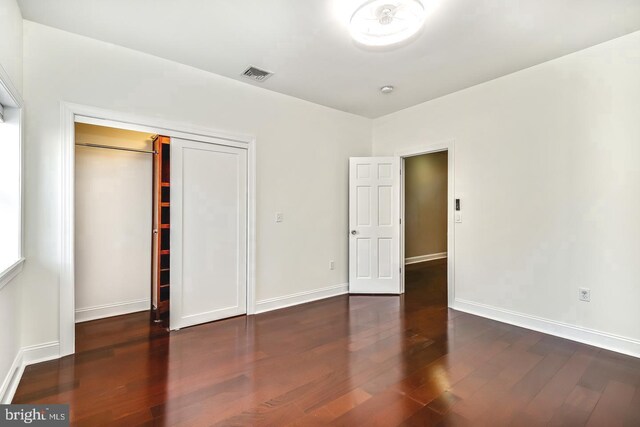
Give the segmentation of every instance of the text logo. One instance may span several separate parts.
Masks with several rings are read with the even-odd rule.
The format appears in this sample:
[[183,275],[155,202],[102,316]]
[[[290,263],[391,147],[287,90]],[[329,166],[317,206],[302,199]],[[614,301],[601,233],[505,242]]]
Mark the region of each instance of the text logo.
[[69,426],[69,405],[63,404],[41,405],[32,405],[10,404],[8,405],[0,405],[0,427],[11,426],[52,426],[56,427]]

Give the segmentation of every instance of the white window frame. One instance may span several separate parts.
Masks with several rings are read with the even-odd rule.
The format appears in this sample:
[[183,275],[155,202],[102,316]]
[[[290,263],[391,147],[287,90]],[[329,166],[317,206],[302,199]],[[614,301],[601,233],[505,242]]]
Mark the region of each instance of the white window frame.
[[[18,113],[18,127],[19,159],[19,180],[18,184],[19,188],[19,228],[18,251],[18,259],[14,263],[4,270],[0,272],[0,289],[7,285],[10,281],[22,271],[23,266],[25,259],[23,255],[24,225],[24,198],[23,189],[24,175],[23,158],[24,112],[24,103],[20,94],[16,88],[12,83],[6,71],[0,65],[0,103],[6,108],[16,109]],[[6,117],[6,110],[4,112]]]

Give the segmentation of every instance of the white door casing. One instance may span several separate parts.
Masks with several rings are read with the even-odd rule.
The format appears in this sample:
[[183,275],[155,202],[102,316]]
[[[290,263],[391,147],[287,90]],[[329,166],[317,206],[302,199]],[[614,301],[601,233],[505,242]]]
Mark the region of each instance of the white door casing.
[[397,294],[401,293],[400,284],[400,170],[398,157],[350,157],[349,200],[349,292],[368,294]]
[[75,289],[74,271],[75,257],[74,242],[75,220],[74,216],[75,196],[74,168],[75,160],[75,123],[83,123],[162,135],[230,146],[245,149],[248,157],[247,238],[247,314],[255,313],[255,253],[256,235],[255,231],[256,201],[256,139],[251,135],[232,134],[214,129],[170,120],[111,110],[61,101],[61,132],[62,152],[60,165],[62,174],[61,191],[61,226],[59,230],[61,264],[59,294],[59,346],[51,346],[52,352],[48,358],[55,358],[73,354],[75,350]]
[[171,138],[171,212],[170,246],[171,266],[170,326],[172,330],[246,313],[247,266],[247,149],[176,138]]

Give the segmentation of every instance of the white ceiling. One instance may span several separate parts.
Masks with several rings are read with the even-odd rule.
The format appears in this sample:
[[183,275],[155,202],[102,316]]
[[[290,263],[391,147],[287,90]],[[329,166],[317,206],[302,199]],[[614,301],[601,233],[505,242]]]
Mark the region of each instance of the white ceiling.
[[[363,0],[19,0],[25,19],[145,52],[246,82],[240,75],[249,64],[274,71],[275,75],[263,83],[249,83],[345,111],[368,117],[377,117],[579,50],[640,29],[640,0],[440,0],[440,5],[428,19],[422,33],[411,42],[392,49],[372,50],[358,46],[350,38],[346,25],[350,15]],[[378,87],[390,84],[397,88],[392,94],[382,95]]]

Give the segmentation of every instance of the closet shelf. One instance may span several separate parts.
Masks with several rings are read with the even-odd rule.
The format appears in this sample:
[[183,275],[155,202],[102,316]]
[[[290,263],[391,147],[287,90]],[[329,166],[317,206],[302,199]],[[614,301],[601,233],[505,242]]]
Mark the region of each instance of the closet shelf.
[[160,319],[162,315],[169,311],[170,288],[169,278],[170,274],[170,241],[170,182],[170,138],[159,135],[154,141],[154,150],[160,154],[154,157],[154,216],[153,220],[158,232],[157,236],[154,240],[155,274],[153,283],[156,306],[156,320]]

